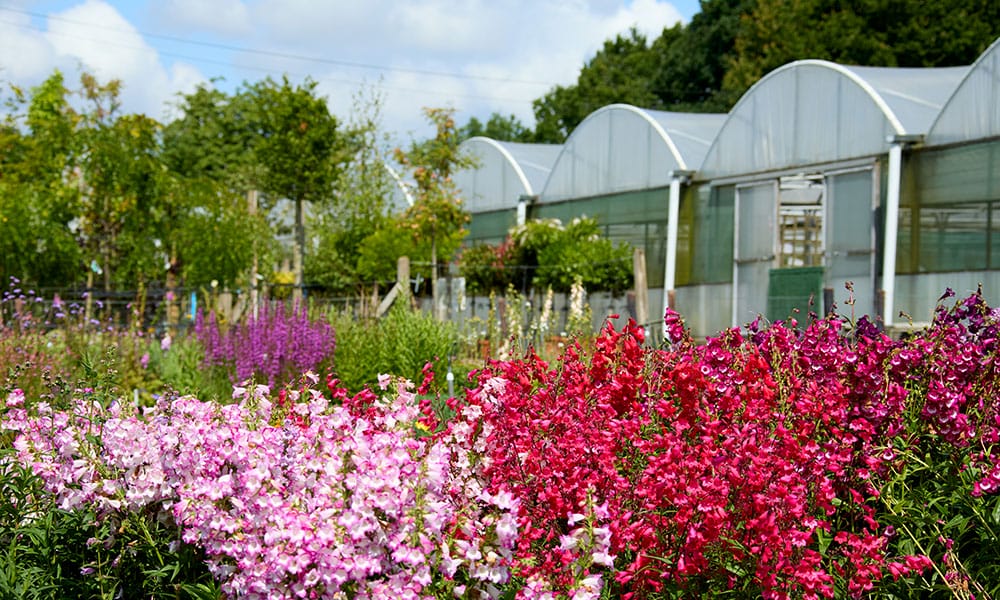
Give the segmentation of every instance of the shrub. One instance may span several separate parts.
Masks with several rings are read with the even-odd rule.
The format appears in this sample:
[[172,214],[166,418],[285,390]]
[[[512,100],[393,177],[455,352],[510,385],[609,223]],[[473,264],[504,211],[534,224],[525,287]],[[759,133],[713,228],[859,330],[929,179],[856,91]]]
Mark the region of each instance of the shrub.
[[556,219],[535,220],[512,229],[507,239],[500,245],[477,244],[465,250],[460,258],[460,271],[467,281],[467,287],[472,294],[503,293],[509,285],[526,292],[531,287],[550,288],[558,292],[569,292],[574,282],[579,280],[587,290],[619,292],[630,287],[632,282],[632,248],[627,244],[615,245],[612,241],[601,236],[597,220],[590,218],[577,218],[565,226]]
[[355,392],[377,380],[379,374],[390,373],[412,380],[421,380],[425,364],[432,363],[438,389],[443,385],[449,359],[456,351],[459,335],[457,327],[451,322],[439,322],[429,313],[411,310],[408,297],[400,297],[383,318],[375,320],[359,320],[350,312],[334,315],[333,322],[338,337],[334,372],[344,386]]

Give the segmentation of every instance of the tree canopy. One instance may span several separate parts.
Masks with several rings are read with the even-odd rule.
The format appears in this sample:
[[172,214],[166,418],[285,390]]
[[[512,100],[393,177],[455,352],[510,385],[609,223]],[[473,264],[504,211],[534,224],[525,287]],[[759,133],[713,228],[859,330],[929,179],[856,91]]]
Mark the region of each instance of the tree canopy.
[[971,64],[1000,34],[1000,4],[986,0],[944,0],[929,3],[918,0],[857,0],[850,2],[821,0],[702,0],[700,10],[689,23],[664,29],[655,39],[648,40],[634,28],[609,40],[582,67],[574,85],[555,86],[533,102],[535,126],[530,132],[519,132],[515,140],[503,127],[487,133],[479,122],[472,120],[463,128],[503,140],[561,143],[588,114],[607,104],[622,102],[650,109],[696,112],[727,112],[751,85],[774,69],[792,61],[810,58],[869,66],[932,67]]

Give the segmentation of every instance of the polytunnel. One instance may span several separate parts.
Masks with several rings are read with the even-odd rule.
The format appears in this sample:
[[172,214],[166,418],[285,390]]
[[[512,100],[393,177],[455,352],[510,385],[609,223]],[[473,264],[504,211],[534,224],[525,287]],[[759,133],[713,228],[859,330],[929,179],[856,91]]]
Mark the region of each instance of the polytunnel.
[[454,180],[469,211],[474,215],[470,227],[469,240],[475,242],[498,242],[503,240],[512,226],[524,222],[526,206],[532,197],[537,196],[542,188],[561,149],[558,145],[503,142],[484,137],[473,137],[463,142],[459,148],[459,153],[465,153],[476,162],[473,166],[455,173]]
[[389,199],[389,211],[393,214],[401,214],[414,204],[414,199],[412,191],[413,183],[404,181],[398,172],[391,166],[387,163],[382,163],[388,174],[391,181],[391,191]]
[[1000,43],[998,39],[978,58],[931,125],[923,145],[908,156],[904,164],[900,205],[896,292],[897,307],[907,310],[917,321],[929,320],[938,297],[948,286],[962,296],[974,292],[981,283],[988,302],[1000,302]]
[[687,178],[697,169],[726,117],[721,114],[684,113],[648,110],[625,104],[613,104],[596,110],[577,126],[566,141],[532,213],[534,218],[557,218],[565,222],[582,215],[596,218],[608,237],[616,243],[625,242],[645,250],[648,287],[663,291],[659,304],[650,297],[650,305],[666,308],[676,275],[677,217]]
[[846,66],[819,60],[802,60],[778,68],[749,89],[730,112],[696,175],[696,193],[679,226],[689,232],[680,251],[683,276],[677,295],[682,314],[688,306],[699,316],[692,327],[701,334],[752,321],[760,313],[771,319],[785,319],[810,310],[821,313],[835,305],[842,311],[881,316],[891,326],[894,288],[895,243],[886,242],[883,253],[876,241],[895,232],[903,150],[922,139],[969,67],[920,69]]

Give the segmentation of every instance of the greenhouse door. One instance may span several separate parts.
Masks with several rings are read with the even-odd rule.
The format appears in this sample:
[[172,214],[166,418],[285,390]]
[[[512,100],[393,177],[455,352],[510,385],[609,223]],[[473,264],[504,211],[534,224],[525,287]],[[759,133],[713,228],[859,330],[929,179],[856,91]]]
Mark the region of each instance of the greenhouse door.
[[777,180],[764,183],[737,186],[735,205],[733,300],[732,325],[738,327],[755,319],[757,314],[766,314],[769,273],[775,262],[777,237]]
[[[828,173],[826,179],[829,199],[827,203],[826,254],[827,279],[826,286],[832,290],[838,314],[857,318],[863,315],[875,316],[875,303],[876,289],[874,280],[875,264],[875,211],[876,201],[875,171],[871,166],[863,169]],[[853,283],[854,307],[848,306],[849,292],[844,288],[848,281]]]

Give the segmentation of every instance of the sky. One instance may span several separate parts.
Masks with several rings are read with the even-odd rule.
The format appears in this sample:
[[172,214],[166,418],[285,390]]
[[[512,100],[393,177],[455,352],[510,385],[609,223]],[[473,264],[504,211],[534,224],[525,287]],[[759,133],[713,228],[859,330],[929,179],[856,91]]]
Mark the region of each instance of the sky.
[[351,121],[357,98],[381,100],[383,130],[397,140],[422,139],[432,132],[422,113],[423,106],[454,108],[458,125],[474,116],[484,123],[493,112],[517,117],[528,127],[534,124],[531,102],[556,86],[574,84],[583,64],[595,55],[604,41],[634,26],[652,42],[665,27],[688,21],[700,9],[698,0],[362,0],[0,0],[0,85],[6,98],[10,83],[30,90],[59,68],[73,87],[83,69],[104,81],[114,78],[123,81],[122,108],[125,113],[143,113],[164,122],[176,117],[179,97],[205,83],[232,93],[241,83],[286,75],[295,83],[311,77],[339,120]]

